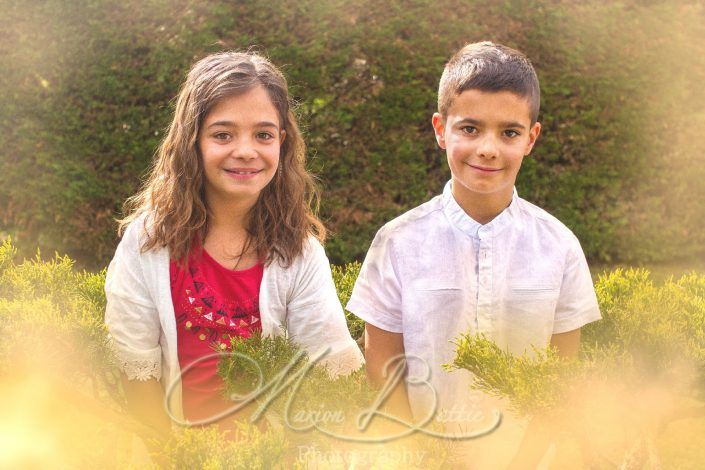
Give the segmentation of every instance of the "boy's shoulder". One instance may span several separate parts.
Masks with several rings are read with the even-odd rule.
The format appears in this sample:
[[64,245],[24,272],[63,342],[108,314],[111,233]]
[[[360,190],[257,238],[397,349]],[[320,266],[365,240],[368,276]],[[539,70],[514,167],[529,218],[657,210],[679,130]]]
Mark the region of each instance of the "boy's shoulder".
[[556,242],[564,242],[568,240],[577,242],[578,241],[572,230],[557,218],[544,209],[522,198],[517,196],[515,200],[517,204],[517,212],[522,221],[522,223],[532,229],[528,231],[529,234],[540,235],[551,239],[555,239]]
[[[442,193],[426,202],[404,213],[388,222],[380,228],[372,244],[379,245],[391,243],[399,247],[403,246],[420,248],[437,240],[449,239],[454,227],[444,212],[444,206],[447,202]],[[538,239],[541,245],[550,245],[556,248],[561,247],[568,251],[580,250],[580,244],[577,238],[567,226],[557,218],[542,208],[516,195],[510,209],[515,230],[519,230],[523,238]]]
[[442,213],[443,205],[443,195],[437,195],[426,202],[400,215],[383,225],[379,230],[377,234],[377,238],[396,238],[400,237],[405,238],[424,233],[424,229],[431,228],[437,229],[443,226],[445,220]]

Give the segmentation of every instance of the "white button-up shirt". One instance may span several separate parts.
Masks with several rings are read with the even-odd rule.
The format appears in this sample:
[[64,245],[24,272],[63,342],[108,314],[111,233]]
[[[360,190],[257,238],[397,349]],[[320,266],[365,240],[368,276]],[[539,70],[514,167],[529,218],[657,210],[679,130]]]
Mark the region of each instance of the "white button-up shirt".
[[[425,378],[427,366],[431,373],[430,381],[437,394],[440,408],[450,410],[457,409],[470,395],[471,374],[466,371],[445,372],[441,365],[453,362],[455,355],[453,340],[463,333],[482,333],[506,350],[516,354],[532,351],[531,346],[542,348],[548,345],[553,334],[571,331],[601,318],[587,263],[578,240],[568,228],[548,213],[514,194],[510,205],[489,223],[481,225],[466,214],[453,197],[448,183],[441,195],[389,222],[379,230],[368,252],[347,308],[368,323],[389,332],[402,333],[410,377]],[[426,415],[432,401],[428,388],[411,386],[408,391],[411,406],[416,418]]]

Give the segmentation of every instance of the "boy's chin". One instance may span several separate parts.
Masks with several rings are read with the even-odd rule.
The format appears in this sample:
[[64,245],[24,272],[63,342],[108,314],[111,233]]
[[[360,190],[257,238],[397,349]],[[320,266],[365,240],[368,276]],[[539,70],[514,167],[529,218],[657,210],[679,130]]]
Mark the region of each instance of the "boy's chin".
[[453,178],[451,183],[454,194],[461,193],[471,196],[484,197],[499,197],[508,196],[510,199],[513,193],[514,182],[504,182],[501,184],[489,184],[481,182],[467,181],[460,178]]

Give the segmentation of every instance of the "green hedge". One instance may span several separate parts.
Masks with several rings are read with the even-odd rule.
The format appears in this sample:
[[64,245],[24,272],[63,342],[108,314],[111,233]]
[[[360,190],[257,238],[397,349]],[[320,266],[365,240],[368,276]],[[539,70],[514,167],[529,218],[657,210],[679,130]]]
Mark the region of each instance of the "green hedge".
[[592,260],[638,262],[703,256],[705,232],[700,228],[705,217],[704,142],[699,133],[705,123],[701,103],[705,101],[705,15],[701,4],[663,1],[470,1],[439,4],[417,1],[374,2],[365,0],[239,2],[166,0],[112,2],[95,0],[50,0],[41,2],[2,2],[0,21],[0,158],[0,232],[13,234],[20,248],[67,252],[86,267],[105,266],[116,245],[114,220],[125,198],[135,192],[168,121],[173,97],[190,63],[210,51],[257,47],[285,70],[297,101],[309,146],[310,167],[320,175],[324,189],[323,215],[334,233],[327,247],[332,260],[339,264],[363,257],[374,233],[384,222],[439,193],[449,174],[442,152],[436,148],[430,124],[440,72],[449,55],[464,43],[488,38],[522,49],[533,60],[542,83],[542,137],[519,175],[518,193],[560,217],[579,237]]

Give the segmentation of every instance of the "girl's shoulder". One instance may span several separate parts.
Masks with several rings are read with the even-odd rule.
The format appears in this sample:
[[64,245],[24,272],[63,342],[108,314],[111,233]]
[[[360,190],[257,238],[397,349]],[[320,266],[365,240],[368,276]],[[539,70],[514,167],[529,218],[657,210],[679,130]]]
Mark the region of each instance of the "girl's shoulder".
[[307,256],[313,256],[316,254],[325,253],[323,244],[313,234],[309,234],[307,238],[304,240],[302,250],[302,255]]
[[304,240],[301,253],[294,261],[294,263],[298,262],[302,265],[307,265],[324,263],[328,265],[328,259],[323,245],[314,235],[310,235]]
[[319,240],[313,235],[309,235],[303,242],[301,252],[287,265],[282,259],[276,259],[271,262],[268,269],[279,271],[292,273],[309,270],[319,266],[328,264],[328,259],[323,246]]
[[120,244],[124,250],[135,253],[142,253],[142,248],[149,237],[149,234],[152,229],[153,215],[147,212],[144,212],[135,217],[125,228],[121,236]]

